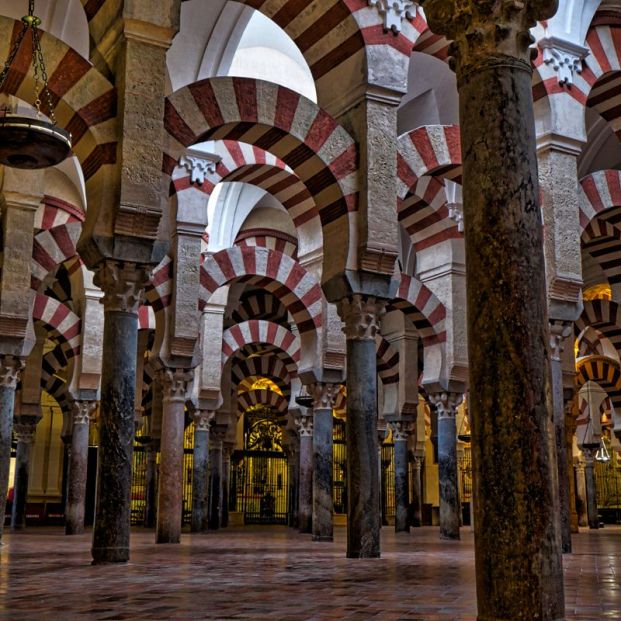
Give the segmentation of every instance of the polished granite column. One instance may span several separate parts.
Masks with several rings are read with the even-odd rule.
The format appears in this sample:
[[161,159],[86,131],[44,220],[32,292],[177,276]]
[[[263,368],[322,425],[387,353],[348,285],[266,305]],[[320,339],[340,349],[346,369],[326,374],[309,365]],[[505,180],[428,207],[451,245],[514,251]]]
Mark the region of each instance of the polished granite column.
[[26,512],[32,449],[36,431],[36,426],[40,418],[33,416],[20,416],[15,419],[14,430],[17,441],[14,480],[14,495],[11,518],[11,530],[23,530],[26,525]]
[[584,527],[588,526],[587,498],[586,487],[585,465],[584,461],[579,461],[575,466],[576,492],[576,507],[578,515],[578,523],[580,527]]
[[440,538],[458,540],[460,535],[461,506],[459,496],[458,469],[457,460],[457,438],[456,421],[457,407],[461,403],[463,395],[458,393],[450,393],[444,392],[429,396],[435,407],[437,415],[439,486],[440,502],[439,506]]
[[146,463],[145,484],[145,509],[144,526],[147,528],[154,528],[156,524],[157,508],[158,472],[157,455],[159,449],[159,440],[152,438],[145,446],[145,459]]
[[312,446],[313,450],[312,493],[312,540],[319,542],[328,542],[333,541],[333,411],[334,403],[338,390],[338,385],[318,383],[310,387],[310,392],[313,397],[313,425]]
[[570,497],[567,450],[565,427],[565,406],[563,388],[563,375],[561,355],[564,348],[564,340],[572,334],[572,323],[555,321],[550,323],[550,361],[553,402],[555,438],[560,512],[559,516],[561,537],[561,546],[563,553],[571,553],[571,532]]
[[412,501],[411,522],[411,526],[416,527],[422,527],[422,472],[423,456],[413,456],[412,479]]
[[409,532],[410,523],[408,518],[409,502],[409,489],[408,454],[407,443],[411,428],[410,423],[406,421],[396,421],[390,423],[394,448],[395,486],[395,532]]
[[0,355],[0,541],[4,529],[6,502],[9,480],[10,460],[13,424],[15,399],[15,392],[20,372],[24,365],[23,359],[10,355]]
[[65,535],[72,535],[84,533],[85,509],[88,460],[89,434],[89,424],[93,413],[96,407],[96,401],[77,401],[73,403],[71,439],[69,458],[67,499],[65,509]]
[[479,621],[519,619],[557,620],[564,619],[564,590],[558,513],[559,509],[548,348],[549,342],[545,273],[532,96],[531,27],[555,14],[557,0],[420,0],[431,31],[452,40],[451,53],[459,90],[465,250],[466,248],[469,384],[474,484],[475,557]]
[[180,543],[182,516],[185,404],[190,384],[195,376],[192,370],[178,368],[163,368],[158,371],[158,380],[162,387],[163,395],[162,402],[163,406],[162,425],[160,444],[160,461],[156,526],[156,543]]
[[312,512],[313,506],[312,502],[313,486],[313,419],[311,415],[298,415],[295,422],[300,440],[299,496],[298,511],[299,532],[303,533],[312,533]]
[[588,524],[590,529],[599,529],[599,523],[597,501],[597,490],[595,474],[595,463],[594,457],[597,450],[583,448],[583,452],[585,463],[584,469],[585,471],[585,482],[586,504]]
[[223,442],[226,432],[226,425],[213,425],[210,436],[210,445],[211,445],[209,457],[210,466],[209,485],[209,507],[208,528],[212,530],[220,529],[221,523],[222,491],[223,444]]
[[191,532],[204,532],[208,529],[209,469],[209,452],[210,426],[215,416],[215,412],[206,410],[197,410],[194,415],[194,442],[192,488],[192,503]]
[[385,310],[385,302],[372,296],[355,294],[338,302],[338,312],[344,324],[347,346],[347,414],[346,425],[347,447],[347,498],[348,504],[347,527],[347,558],[375,558],[380,556],[381,500],[377,429],[377,375],[375,335],[379,327],[379,320]]
[[299,528],[298,512],[299,508],[300,459],[299,439],[295,431],[291,430],[288,433],[289,437],[288,450],[288,459],[291,466],[290,471],[291,474],[289,484],[290,495],[289,510],[289,521],[288,525],[293,528]]
[[231,457],[234,446],[234,443],[228,442],[223,442],[222,473],[222,495],[221,518],[221,526],[224,528],[228,527],[229,523],[229,495],[230,477]]
[[148,276],[146,268],[132,263],[106,260],[95,275],[94,282],[103,290],[104,319],[98,459],[96,508],[92,545],[93,564],[100,564],[129,561],[132,463],[135,429],[134,419],[138,314]]

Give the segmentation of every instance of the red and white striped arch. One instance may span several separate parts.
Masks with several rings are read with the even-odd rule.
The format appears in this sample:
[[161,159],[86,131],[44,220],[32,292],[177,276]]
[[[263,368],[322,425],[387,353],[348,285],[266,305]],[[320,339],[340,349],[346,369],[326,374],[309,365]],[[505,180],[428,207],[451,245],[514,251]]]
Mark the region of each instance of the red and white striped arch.
[[291,375],[285,362],[274,353],[258,357],[246,358],[236,356],[232,361],[231,368],[233,385],[238,387],[247,377],[266,377],[273,380],[280,386],[279,381],[286,386],[290,385],[292,378],[297,377],[297,367]]
[[172,301],[174,267],[173,260],[170,256],[166,255],[153,271],[145,291],[145,296],[156,315],[165,309],[169,307]]
[[322,292],[319,284],[312,275],[290,257],[277,251],[256,247],[233,247],[206,256],[200,272],[201,291],[199,304],[202,308],[212,294],[220,287],[235,281],[247,282],[271,292],[282,301],[291,314],[301,335],[315,330],[322,326]]
[[449,58],[449,49],[451,42],[442,35],[436,35],[430,30],[424,15],[423,11],[419,8],[413,21],[413,25],[418,34],[415,43],[413,47],[413,51],[428,54],[446,63]]
[[[253,389],[253,386],[258,380],[265,379],[265,377],[253,376],[249,376],[238,382],[236,379],[233,383],[239,393],[246,392]],[[284,383],[281,378],[272,376],[267,378],[274,382],[283,394],[286,399],[289,399],[290,393],[290,386]]]
[[446,328],[445,324],[446,310],[444,306],[426,286],[414,277],[402,274],[397,296],[391,302],[389,307],[401,310],[413,323],[425,346],[446,342]]
[[79,317],[69,309],[69,307],[55,299],[36,292],[33,307],[32,316],[34,321],[43,325],[53,339],[65,345],[64,349],[67,359],[71,358],[79,354],[80,350],[80,337],[81,321]]
[[344,219],[343,226],[347,230],[348,213],[357,208],[357,147],[350,135],[331,117],[311,101],[290,90],[275,84],[247,78],[218,77],[203,80],[183,88],[168,97],[165,106],[165,126],[169,136],[164,158],[164,170],[170,175],[187,147],[205,140],[235,140],[251,144],[272,153],[287,164],[301,180],[315,200],[323,226]]
[[582,200],[579,206],[579,220],[583,233],[593,219],[605,212],[621,206],[621,171],[613,170],[603,170],[592,173],[581,179],[580,184],[582,192]]
[[147,305],[141,305],[138,310],[138,330],[147,330],[154,331],[156,327],[155,315],[152,307]]
[[237,236],[234,243],[241,247],[262,247],[277,251],[287,255],[297,261],[298,243],[297,238],[277,230],[261,228],[254,228],[241,231]]
[[242,414],[252,407],[257,405],[261,405],[275,409],[278,415],[282,415],[287,414],[289,402],[281,395],[274,391],[266,389],[255,389],[237,394],[238,413]]
[[616,302],[608,300],[596,299],[597,300],[585,301],[583,311],[581,315],[575,323],[575,334],[578,335],[584,331],[588,326],[598,331],[611,342],[617,352],[621,355],[621,308]]
[[382,335],[378,333],[375,338],[376,344],[377,368],[377,372],[384,385],[394,384],[399,382],[399,353]]
[[224,331],[222,338],[222,366],[226,365],[227,360],[239,350],[250,344],[262,344],[271,345],[281,350],[293,361],[297,363],[300,357],[300,339],[286,328],[270,321],[258,320],[250,320],[230,327]]
[[601,331],[588,325],[581,333],[577,335],[577,353],[576,358],[580,358],[593,355],[602,356],[606,356],[619,359],[619,354],[607,337],[605,337]]

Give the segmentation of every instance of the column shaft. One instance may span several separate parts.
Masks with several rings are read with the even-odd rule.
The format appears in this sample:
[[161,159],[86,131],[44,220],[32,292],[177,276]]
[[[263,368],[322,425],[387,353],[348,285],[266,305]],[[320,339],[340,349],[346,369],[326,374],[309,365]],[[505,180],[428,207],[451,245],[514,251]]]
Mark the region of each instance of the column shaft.
[[15,472],[14,479],[14,495],[11,518],[11,528],[15,530],[20,530],[25,528],[26,524],[26,511],[29,477],[32,442],[32,437],[28,440],[24,440],[18,439],[16,450]]
[[597,501],[597,492],[595,475],[594,462],[592,458],[591,459],[587,458],[585,466],[586,503],[587,507],[587,511],[588,525],[590,529],[599,529],[599,523]]
[[408,463],[407,434],[398,434],[393,428],[394,453],[395,475],[395,532],[409,532],[409,521],[408,517],[409,501],[409,482]]
[[438,419],[438,454],[439,476],[440,506],[439,504],[440,533],[441,539],[460,539],[460,507],[458,483],[457,451],[456,440],[456,423],[454,415],[443,416],[439,414]]
[[221,516],[221,527],[225,528],[228,527],[229,519],[229,497],[230,475],[230,461],[232,449],[231,447],[223,446],[222,471],[222,493]]
[[585,469],[584,464],[578,463],[575,467],[576,493],[576,507],[578,515],[578,525],[585,528],[588,524],[587,499],[586,486]]
[[158,472],[157,458],[158,446],[159,441],[153,440],[145,446],[146,458],[145,491],[145,511],[144,526],[147,528],[154,528],[156,524],[157,506]]
[[333,482],[333,417],[331,408],[324,408],[316,407],[313,412],[313,434],[312,438],[313,450],[313,455],[312,527],[313,541],[333,541],[333,496],[332,492]]
[[412,501],[411,522],[411,526],[418,527],[422,526],[422,483],[421,478],[422,458],[418,457],[415,457],[412,472],[413,479],[412,482]]
[[220,528],[221,522],[222,482],[222,438],[212,438],[212,446],[209,457],[210,465],[209,488],[209,512],[208,525],[209,529],[216,530]]
[[205,532],[208,527],[208,516],[209,482],[208,478],[209,464],[209,430],[207,425],[205,428],[198,426],[195,421],[194,440],[193,471],[192,482],[192,507],[191,532]]
[[312,504],[313,482],[313,449],[312,422],[309,430],[300,432],[300,471],[299,494],[299,508],[298,512],[299,530],[302,533],[312,533]]

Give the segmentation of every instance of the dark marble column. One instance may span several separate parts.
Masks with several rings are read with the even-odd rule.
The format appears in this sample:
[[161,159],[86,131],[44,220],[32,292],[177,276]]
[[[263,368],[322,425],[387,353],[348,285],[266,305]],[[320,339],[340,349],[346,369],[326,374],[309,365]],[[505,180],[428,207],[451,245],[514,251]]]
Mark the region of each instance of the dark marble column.
[[339,385],[317,383],[310,388],[310,392],[313,396],[313,429],[312,444],[313,448],[312,511],[312,539],[317,542],[328,541],[333,541],[333,408]]
[[103,343],[96,507],[92,546],[93,564],[99,564],[129,561],[132,461],[135,430],[134,419],[138,312],[147,279],[147,269],[135,264],[107,260],[97,272],[94,281],[104,291],[104,330]]
[[578,515],[578,523],[580,527],[584,527],[588,526],[587,499],[585,468],[585,464],[583,461],[579,461],[575,466],[576,494],[576,507]]
[[579,533],[579,518],[577,510],[577,501],[576,480],[574,475],[573,450],[573,442],[577,426],[574,414],[574,407],[575,403],[573,398],[565,402],[565,432],[566,452],[568,464],[569,494],[570,516],[570,526],[572,535]]
[[312,505],[313,483],[313,420],[311,415],[301,415],[296,418],[296,424],[300,440],[299,498],[298,511],[299,532],[303,533],[312,533]]
[[193,371],[176,368],[163,368],[158,373],[158,379],[163,389],[163,411],[161,437],[160,460],[156,525],[156,543],[180,543],[182,520],[184,439],[184,414],[189,385],[194,375]]
[[395,532],[409,532],[410,523],[408,518],[409,500],[409,488],[408,455],[407,442],[410,432],[410,423],[406,421],[396,421],[390,423],[392,431],[392,435],[394,446],[395,480]]
[[423,457],[418,456],[414,456],[413,460],[412,477],[412,501],[411,526],[416,527],[422,526],[422,469]]
[[541,213],[539,197],[533,105],[530,26],[555,14],[557,0],[421,0],[431,30],[452,40],[451,51],[459,89],[465,247],[466,251],[469,384],[474,484],[475,550],[479,621],[528,618],[548,621],[564,619],[564,590],[558,514],[559,509],[548,352],[549,340]]
[[9,481],[10,459],[15,399],[15,392],[20,372],[25,364],[22,359],[10,355],[0,355],[0,541],[3,533],[5,519],[6,501]]
[[96,401],[78,401],[73,403],[73,416],[68,475],[67,500],[65,510],[65,534],[72,535],[84,532],[86,489],[88,464],[89,426],[92,414],[96,407]]
[[448,393],[444,392],[429,396],[435,407],[438,419],[438,453],[440,505],[439,504],[440,535],[441,539],[459,539],[461,504],[460,506],[458,480],[456,415],[458,406],[462,399],[463,395],[456,393]]
[[585,464],[584,468],[585,472],[585,481],[586,503],[588,525],[590,529],[599,529],[599,523],[597,501],[597,492],[594,463],[594,457],[597,450],[591,449],[583,449]]
[[375,558],[380,556],[381,500],[377,429],[377,376],[375,335],[379,326],[379,320],[385,309],[385,302],[375,297],[357,294],[338,302],[338,312],[343,321],[347,344],[347,418],[346,422],[347,444],[347,499],[348,503],[347,558]]
[[291,474],[289,484],[290,495],[289,510],[289,526],[293,528],[299,528],[299,522],[298,518],[299,502],[300,466],[300,454],[299,439],[295,431],[289,431],[289,445],[288,449],[289,457],[289,462],[291,465],[290,472]]
[[569,487],[568,464],[565,425],[565,409],[563,387],[563,374],[561,356],[564,346],[564,340],[573,332],[571,323],[554,321],[550,323],[550,359],[554,420],[554,424],[558,478],[559,501],[560,511],[559,515],[561,539],[561,548],[563,553],[571,553],[571,522],[569,496],[570,492]]
[[157,454],[159,450],[159,440],[153,439],[145,445],[146,462],[145,487],[145,513],[144,526],[147,528],[154,528],[156,524],[157,508],[158,473]]
[[228,527],[229,521],[229,497],[230,475],[231,457],[234,446],[234,443],[230,442],[223,442],[222,473],[222,493],[221,516],[221,526],[224,528]]
[[216,412],[204,410],[198,410],[194,416],[194,443],[192,489],[192,505],[191,532],[205,532],[208,526],[209,472],[209,454],[210,426]]
[[209,461],[210,465],[209,486],[209,509],[208,528],[215,531],[221,527],[222,485],[223,449],[223,442],[226,432],[226,425],[221,425],[217,424],[212,427],[210,441],[210,448]]
[[19,416],[15,421],[14,430],[17,441],[14,482],[14,495],[11,518],[11,528],[14,530],[21,530],[25,528],[26,524],[26,513],[31,455],[37,424],[40,419],[34,416]]

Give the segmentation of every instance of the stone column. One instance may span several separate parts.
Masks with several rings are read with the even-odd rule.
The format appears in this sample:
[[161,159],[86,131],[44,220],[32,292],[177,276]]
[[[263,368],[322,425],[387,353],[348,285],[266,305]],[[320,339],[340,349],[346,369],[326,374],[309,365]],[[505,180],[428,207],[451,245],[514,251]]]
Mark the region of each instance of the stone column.
[[34,439],[37,424],[40,419],[33,416],[19,416],[15,422],[14,430],[17,441],[14,481],[14,495],[11,518],[11,529],[16,530],[24,529],[26,525],[26,512],[29,478],[31,451]]
[[65,535],[82,534],[84,531],[86,490],[88,462],[89,432],[89,425],[92,414],[96,407],[96,401],[76,401],[73,405],[73,417],[68,475],[67,498],[65,513]]
[[291,474],[290,481],[290,501],[289,505],[290,509],[289,522],[289,526],[293,528],[299,528],[299,522],[298,516],[299,506],[300,465],[300,454],[299,439],[296,432],[289,430],[289,456],[292,466],[290,470]]
[[553,412],[557,463],[560,517],[561,548],[563,553],[571,553],[571,528],[569,494],[569,483],[565,423],[565,409],[563,387],[563,375],[561,355],[564,348],[562,343],[572,332],[572,323],[555,321],[550,323],[550,359],[552,390]]
[[461,505],[459,497],[459,490],[457,456],[456,416],[458,404],[462,401],[463,395],[458,393],[441,393],[429,396],[436,409],[438,420],[438,456],[440,503],[439,507],[440,535],[441,539],[459,539]]
[[95,275],[94,282],[103,290],[104,324],[98,457],[97,494],[92,546],[93,565],[115,562],[126,562],[129,558],[132,461],[135,430],[134,422],[138,312],[147,279],[147,269],[134,263],[107,260]]
[[597,493],[594,463],[595,449],[583,449],[585,464],[584,468],[585,472],[585,480],[586,506],[588,523],[589,529],[599,529],[599,525],[597,501]]
[[347,418],[346,422],[347,444],[347,497],[348,503],[347,558],[375,558],[380,556],[380,531],[381,525],[380,504],[381,500],[377,432],[377,376],[375,335],[379,327],[379,319],[385,311],[385,302],[375,297],[355,294],[338,302],[338,312],[343,321],[347,344]]
[[317,383],[310,388],[310,392],[313,396],[313,432],[312,439],[313,457],[312,480],[312,541],[333,541],[333,408],[339,385]]
[[576,480],[575,482],[573,459],[573,443],[577,425],[574,415],[574,399],[572,395],[572,399],[565,401],[565,440],[566,452],[568,464],[567,475],[569,482],[569,500],[570,522],[570,529],[572,534],[577,534],[579,531],[579,519],[577,509]]
[[425,0],[421,1],[431,30],[452,40],[451,50],[458,81],[463,162],[463,201],[467,275],[470,412],[472,420],[472,445],[474,476],[475,550],[479,620],[534,618],[544,621],[564,618],[564,590],[558,519],[557,473],[553,443],[551,390],[547,346],[549,341],[541,213],[539,202],[532,93],[531,40],[529,28],[555,14],[556,0]]
[[230,442],[223,442],[222,475],[222,494],[221,517],[221,526],[224,528],[228,527],[229,519],[229,497],[230,475],[231,457],[234,447],[234,443]]
[[578,516],[578,525],[585,528],[588,524],[587,501],[586,482],[585,471],[585,463],[582,461],[578,461],[575,465],[576,491],[576,501]]
[[409,532],[410,523],[408,518],[409,498],[409,487],[408,454],[407,443],[410,432],[410,423],[406,421],[396,421],[390,423],[394,447],[395,479],[395,532]]
[[184,421],[185,403],[189,387],[194,375],[193,371],[177,368],[163,368],[158,373],[158,378],[163,390],[163,409],[161,439],[156,526],[156,543],[180,543],[182,519],[184,438]]
[[191,532],[204,532],[208,529],[209,469],[209,454],[210,426],[215,416],[215,411],[197,410],[194,416],[194,443],[192,489],[192,505]]
[[5,519],[6,501],[9,479],[10,459],[13,423],[15,398],[15,392],[20,372],[24,365],[23,359],[10,355],[0,355],[0,541],[3,531]]
[[417,527],[422,526],[422,469],[423,457],[415,456],[413,463],[412,476],[413,474],[412,489],[412,526]]
[[147,528],[154,528],[156,524],[157,508],[158,472],[157,455],[159,448],[159,440],[152,438],[150,442],[145,445],[146,472],[145,475],[145,515],[144,526]]
[[211,432],[210,444],[211,444],[209,459],[210,465],[209,488],[209,507],[208,528],[212,530],[220,529],[221,523],[222,489],[223,448],[223,442],[226,432],[226,425],[214,425]]
[[313,418],[309,415],[299,415],[295,420],[300,440],[300,445],[299,492],[298,515],[299,531],[302,533],[312,533],[313,485]]

